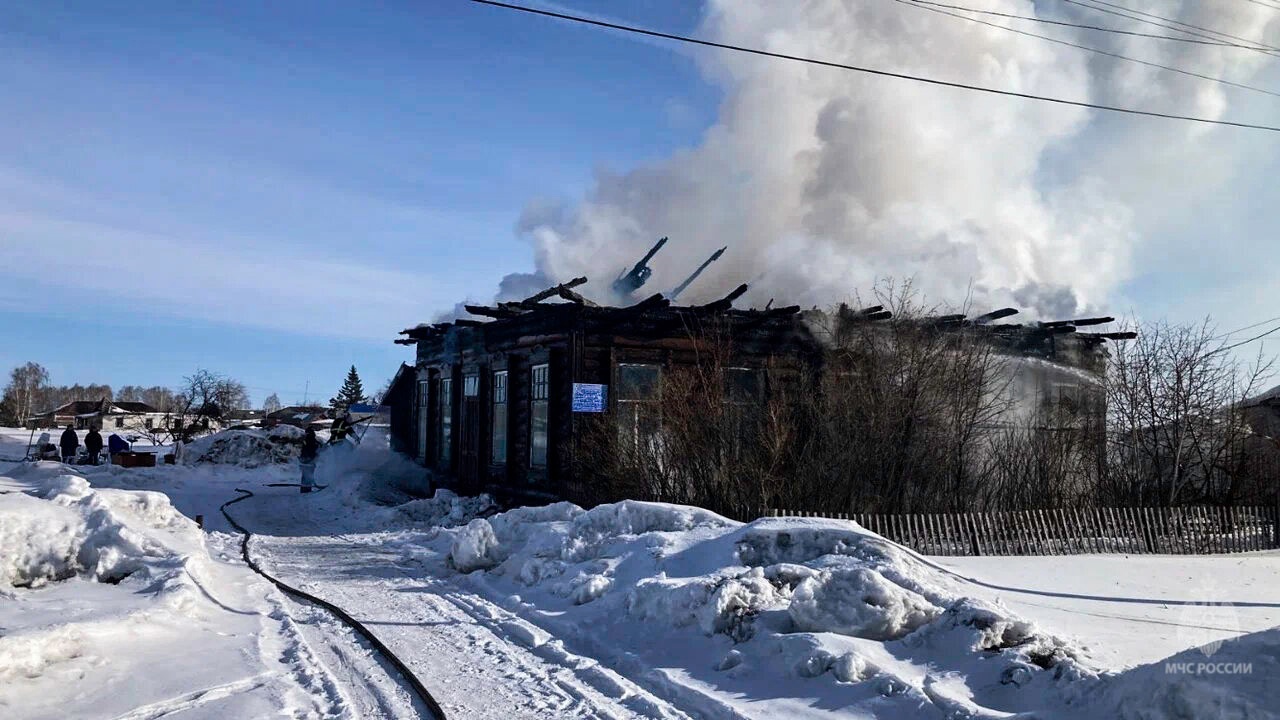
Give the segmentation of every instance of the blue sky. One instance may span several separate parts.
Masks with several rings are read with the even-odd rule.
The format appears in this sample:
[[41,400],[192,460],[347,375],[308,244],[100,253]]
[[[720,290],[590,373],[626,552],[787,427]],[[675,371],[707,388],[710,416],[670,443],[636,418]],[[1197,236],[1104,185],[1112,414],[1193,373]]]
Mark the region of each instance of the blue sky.
[[[724,87],[706,79],[686,49],[453,0],[357,3],[0,2],[0,371],[30,360],[47,366],[54,382],[176,386],[197,367],[225,373],[247,384],[256,403],[274,391],[285,402],[331,397],[352,363],[374,390],[412,353],[391,343],[400,329],[431,318],[463,299],[488,300],[504,275],[533,270],[531,244],[515,230],[525,209],[583,197],[604,170],[620,173],[666,162],[709,138],[735,132],[733,111],[718,119]],[[1280,152],[1271,136],[1231,131],[1209,136],[1190,153],[1166,125],[1105,117],[1081,143],[1066,144],[1038,169],[1047,176],[1078,164],[1123,187],[1136,215],[1132,265],[1107,301],[1107,312],[1186,322],[1215,314],[1225,330],[1277,316],[1271,216],[1280,199]],[[689,0],[559,0],[555,7],[682,33],[698,28],[703,3]],[[1233,100],[1231,116],[1265,121],[1273,99]],[[741,6],[748,25],[773,10],[788,13],[767,2]],[[1257,81],[1270,87],[1280,80],[1275,63]],[[713,249],[738,238],[693,238]],[[874,91],[887,94],[905,89],[887,81]],[[964,47],[924,48],[945,55]],[[1135,136],[1150,150],[1134,155]]]
[[[532,269],[529,248],[513,229],[525,205],[542,197],[554,201],[582,193],[598,167],[626,168],[691,143],[714,118],[716,95],[686,56],[628,40],[458,2],[428,1],[363,5],[334,3],[4,3],[0,25],[0,91],[6,118],[0,129],[0,258],[0,368],[34,359],[50,369],[55,383],[176,384],[198,366],[223,372],[249,385],[256,403],[273,390],[286,402],[331,395],[353,362],[371,387],[381,384],[411,353],[390,343],[397,333],[468,296],[486,298],[505,273]],[[678,0],[609,4],[610,15],[683,31],[696,25],[699,7]],[[591,12],[601,5],[580,0],[563,6]]]

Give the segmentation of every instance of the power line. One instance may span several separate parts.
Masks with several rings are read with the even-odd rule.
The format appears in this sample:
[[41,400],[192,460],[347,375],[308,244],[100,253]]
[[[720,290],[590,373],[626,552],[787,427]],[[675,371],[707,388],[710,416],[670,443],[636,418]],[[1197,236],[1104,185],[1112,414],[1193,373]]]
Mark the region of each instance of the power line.
[[[1234,36],[1210,29],[1147,13],[1100,0],[1061,0],[1061,1],[1095,11],[1126,18],[1138,22],[1159,27],[1194,36],[1212,40],[1227,38],[1249,44],[1243,45],[1227,43],[1235,47],[1245,48],[1268,54],[1273,54],[1280,49],[1263,43]],[[1157,20],[1175,25],[1163,24]]]
[[1280,132],[1280,127],[1183,115],[1100,104],[975,85],[846,64],[734,45],[603,21],[491,0],[468,0],[469,2],[631,33],[681,42],[827,67],[942,86],[1071,106],[1135,115],[1276,132]]
[[1158,63],[1147,61],[1116,53],[1056,38],[1001,25],[978,18],[951,12],[935,7],[930,7],[931,3],[923,3],[916,0],[893,0],[901,4],[916,7],[920,9],[1004,30],[1021,35],[1039,39],[1093,53],[1159,69],[1268,95],[1280,97],[1280,93],[1216,77]]
[[1033,16],[1015,14],[923,0],[910,0],[918,4],[963,11],[985,15],[1009,18],[1051,25],[1146,38],[1203,45],[1249,49],[1234,43],[1190,37],[1182,37],[1126,30],[1110,27],[1068,22]]
[[1245,0],[1248,2],[1265,7],[1272,9],[1280,10],[1280,5],[1272,4],[1258,0]]
[[1241,332],[1265,325],[1268,325],[1275,322],[1280,322],[1280,315],[1271,319],[1265,320],[1216,336],[1215,339],[1223,339]]
[[1280,325],[1279,325],[1263,333],[1253,337],[1247,340],[1236,343],[1219,349],[1213,352],[1224,352],[1245,345],[1249,344],[1279,331],[1280,331]]

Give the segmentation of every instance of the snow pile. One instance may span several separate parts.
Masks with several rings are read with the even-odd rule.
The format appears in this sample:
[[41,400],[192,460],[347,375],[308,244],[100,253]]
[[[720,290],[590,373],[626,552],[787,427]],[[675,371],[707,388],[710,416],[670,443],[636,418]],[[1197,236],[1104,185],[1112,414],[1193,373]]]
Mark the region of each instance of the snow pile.
[[795,588],[788,606],[788,613],[795,627],[802,631],[829,632],[876,640],[898,639],[928,623],[940,614],[940,610],[922,597],[889,581],[882,575],[866,567],[853,567],[821,572],[818,576],[806,578]]
[[267,432],[267,437],[273,441],[278,442],[294,442],[301,443],[305,435],[305,430],[291,425],[281,424],[270,428]]
[[[847,521],[768,518],[744,525],[697,508],[625,500],[586,511],[568,503],[513,510],[440,532],[450,565],[476,583],[530,609],[529,619],[626,660],[655,643],[695,649],[715,655],[706,665],[728,682],[736,678],[788,676],[806,681],[826,676],[835,684],[864,684],[871,694],[904,698],[908,704],[930,703],[946,714],[971,712],[969,696],[990,687],[989,709],[1013,712],[1020,707],[1009,695],[1028,685],[1063,695],[1074,681],[1095,682],[1096,673],[1080,650],[998,605],[964,596],[963,583],[914,554]],[[968,678],[969,687],[958,693],[939,685],[934,673]],[[914,657],[936,666],[925,673]]]
[[0,557],[0,589],[32,588],[77,576],[114,584],[137,572],[172,563],[177,554],[154,534],[155,530],[192,535],[188,540],[198,543],[199,530],[171,506],[167,497],[159,493],[94,490],[84,478],[73,475],[62,475],[47,483],[38,498],[19,493],[0,498],[0,546],[6,549]]
[[275,428],[270,433],[259,430],[226,430],[194,440],[186,447],[185,456],[187,464],[215,463],[236,465],[247,468],[294,461],[299,457],[300,445],[293,438],[276,433],[280,428]]
[[461,497],[449,490],[439,489],[429,498],[422,498],[409,501],[393,507],[397,518],[415,525],[449,527],[464,524],[473,518],[479,517],[496,509],[494,502],[487,494],[476,497]]

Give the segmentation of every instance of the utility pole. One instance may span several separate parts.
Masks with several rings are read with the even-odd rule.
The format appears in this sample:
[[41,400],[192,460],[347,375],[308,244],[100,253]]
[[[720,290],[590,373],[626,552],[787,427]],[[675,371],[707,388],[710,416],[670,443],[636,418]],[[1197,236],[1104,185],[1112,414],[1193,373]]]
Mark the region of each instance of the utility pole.
[[307,401],[309,394],[309,380],[307,380],[305,385],[304,392],[303,406],[307,408]]

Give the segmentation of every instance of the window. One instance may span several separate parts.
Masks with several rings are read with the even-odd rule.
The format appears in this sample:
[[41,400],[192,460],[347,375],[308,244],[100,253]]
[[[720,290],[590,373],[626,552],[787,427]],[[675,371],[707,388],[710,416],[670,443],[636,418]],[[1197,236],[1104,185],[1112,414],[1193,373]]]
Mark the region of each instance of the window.
[[479,393],[479,375],[468,375],[463,377],[463,393],[464,397],[478,397]]
[[439,443],[438,450],[438,460],[441,465],[448,465],[451,461],[452,413],[452,378],[445,377],[438,380]]
[[757,370],[746,368],[725,368],[724,373],[724,380],[725,402],[736,405],[754,405],[760,402],[762,395],[761,373]]
[[725,368],[723,372],[725,418],[731,431],[726,448],[734,458],[740,458],[744,445],[753,442],[757,433],[758,409],[763,397],[761,371],[748,368]]
[[417,442],[417,456],[425,461],[427,452],[429,425],[429,381],[423,380],[417,383],[417,421],[418,425]]
[[654,364],[624,364],[617,365],[617,404],[619,437],[624,450],[634,451],[642,447],[642,441],[649,441],[656,437],[661,423],[661,417],[659,404],[661,385],[661,368]]
[[182,430],[184,426],[184,420],[181,418],[175,418],[173,421],[173,430]]
[[154,429],[154,420],[151,418],[146,418],[144,421],[144,425],[145,429],[150,430]]
[[120,429],[124,427],[124,417],[115,417],[115,428]]
[[549,367],[546,363],[531,367],[531,383],[530,388],[531,408],[530,441],[530,465],[536,467],[545,467],[547,463],[548,451],[549,387]]
[[507,384],[508,374],[506,370],[493,372],[492,385],[492,452],[491,461],[496,464],[505,464],[507,460]]

